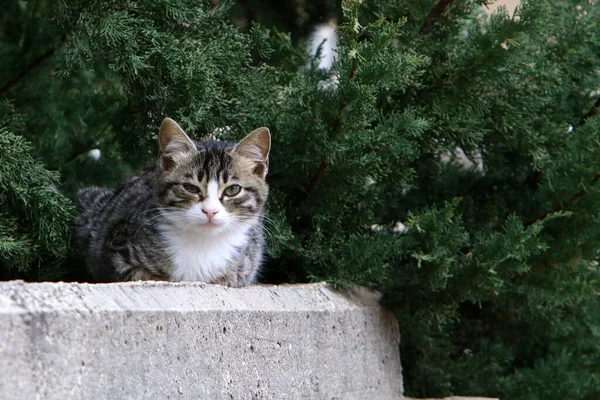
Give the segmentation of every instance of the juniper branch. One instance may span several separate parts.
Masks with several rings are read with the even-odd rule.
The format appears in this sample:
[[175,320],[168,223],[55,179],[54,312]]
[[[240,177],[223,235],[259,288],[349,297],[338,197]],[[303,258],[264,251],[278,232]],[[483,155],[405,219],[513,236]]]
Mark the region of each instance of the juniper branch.
[[592,107],[581,119],[578,123],[577,125],[580,126],[584,125],[587,121],[588,119],[593,117],[597,114],[599,109],[600,109],[600,97],[598,97],[598,98]]
[[[0,94],[5,92],[18,83],[33,70],[40,66],[44,61],[52,56],[57,51],[57,46],[48,50],[42,54],[33,59],[33,61],[29,64],[18,74],[7,81],[0,89]],[[66,37],[67,36],[63,35],[60,42],[61,46],[66,40]]]
[[[328,165],[327,161],[324,157],[318,169],[314,175],[306,189],[306,194],[309,198],[325,175],[326,170]],[[342,122],[342,113],[347,105],[347,98],[343,98],[336,118],[333,125],[333,132],[337,132],[341,128]],[[350,78],[354,78],[357,68],[357,64],[355,63],[350,73]]]
[[[585,189],[581,189],[566,200],[557,205],[551,210],[545,213],[540,216],[529,221],[524,225],[528,226],[536,222],[545,218],[550,214],[564,210],[580,198],[587,193]],[[596,115],[600,106],[600,96],[592,107],[581,119],[578,124],[579,127],[583,126],[589,119]],[[591,182],[592,185],[597,183],[600,179],[600,173],[597,173],[593,178]]]
[[[549,211],[546,212],[542,215],[526,222],[524,226],[529,226],[545,218],[550,214],[565,210],[567,208],[580,198],[587,193],[585,189],[581,189],[581,190],[577,192],[567,199],[554,207]],[[594,176],[591,183],[592,185],[596,183],[600,180],[600,173]]]
[[313,193],[317,186],[324,176],[327,168],[327,160],[323,159],[319,167],[308,186],[306,190],[307,196],[308,197]]
[[419,34],[423,36],[427,36],[430,32],[432,28],[435,23],[444,12],[446,9],[454,0],[439,0],[435,7],[430,11],[424,23],[419,30]]

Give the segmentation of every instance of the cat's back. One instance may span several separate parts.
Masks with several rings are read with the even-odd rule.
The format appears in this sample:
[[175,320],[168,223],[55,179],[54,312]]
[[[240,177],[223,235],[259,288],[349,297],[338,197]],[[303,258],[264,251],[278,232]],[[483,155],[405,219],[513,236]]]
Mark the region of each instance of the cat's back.
[[75,236],[80,248],[85,252],[88,258],[103,251],[106,237],[115,223],[130,219],[138,213],[148,209],[153,200],[155,180],[153,167],[144,170],[139,174],[129,178],[114,189],[98,188],[91,188],[83,189],[78,192],[77,211],[78,216],[75,221]]

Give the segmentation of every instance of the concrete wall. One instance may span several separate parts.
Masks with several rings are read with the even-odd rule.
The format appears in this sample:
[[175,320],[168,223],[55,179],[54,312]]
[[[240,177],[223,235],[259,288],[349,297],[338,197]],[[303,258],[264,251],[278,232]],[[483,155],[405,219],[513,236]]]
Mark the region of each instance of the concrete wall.
[[194,283],[126,283],[97,285],[58,283],[29,284],[16,281],[0,283],[0,399],[17,399],[385,399],[400,398],[402,390],[401,371],[398,349],[399,334],[396,320],[378,305],[376,295],[361,291],[343,294],[334,291],[324,284],[279,286],[259,286],[237,289]]

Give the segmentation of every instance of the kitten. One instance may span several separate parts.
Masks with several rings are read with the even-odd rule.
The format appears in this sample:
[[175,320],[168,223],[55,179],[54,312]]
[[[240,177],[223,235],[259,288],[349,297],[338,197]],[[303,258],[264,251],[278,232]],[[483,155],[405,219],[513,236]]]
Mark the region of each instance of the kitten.
[[267,176],[270,135],[268,128],[258,128],[237,144],[211,141],[193,142],[175,122],[167,117],[160,127],[159,138],[161,155],[156,166],[145,170],[113,189],[90,188],[80,191],[78,197],[78,216],[75,222],[75,236],[86,260],[87,267],[96,281],[102,282],[140,280],[199,281],[238,287],[254,283],[261,264],[264,246],[263,229],[263,213],[268,194]]

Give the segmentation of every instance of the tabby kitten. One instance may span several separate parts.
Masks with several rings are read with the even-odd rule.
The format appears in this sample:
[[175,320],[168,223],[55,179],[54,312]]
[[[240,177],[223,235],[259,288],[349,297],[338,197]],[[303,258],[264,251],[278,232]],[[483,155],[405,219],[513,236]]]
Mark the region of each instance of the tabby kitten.
[[86,259],[87,267],[96,281],[102,282],[136,280],[197,281],[222,284],[237,287],[254,283],[261,264],[264,244],[263,233],[263,213],[268,194],[268,186],[265,180],[268,168],[268,157],[270,149],[270,134],[267,128],[258,128],[237,144],[211,141],[193,142],[174,120],[167,118],[161,123],[159,138],[161,155],[156,166],[145,170],[113,189],[89,188],[78,192],[78,216],[75,222],[75,236]]

